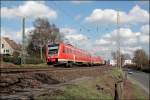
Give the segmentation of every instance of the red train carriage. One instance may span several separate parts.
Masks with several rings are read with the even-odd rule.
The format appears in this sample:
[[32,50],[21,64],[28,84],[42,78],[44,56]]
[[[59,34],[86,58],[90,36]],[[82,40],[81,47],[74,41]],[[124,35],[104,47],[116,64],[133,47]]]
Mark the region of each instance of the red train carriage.
[[98,65],[102,64],[102,58],[98,56],[93,56],[91,60],[92,60],[92,64],[94,65]]
[[61,43],[57,44],[51,44],[47,45],[46,50],[46,58],[47,64],[65,64],[69,67],[71,67],[73,63],[78,63],[90,65],[93,64],[100,64],[102,63],[102,59],[99,57],[91,57],[91,55],[87,52],[83,50],[77,48],[69,44]]

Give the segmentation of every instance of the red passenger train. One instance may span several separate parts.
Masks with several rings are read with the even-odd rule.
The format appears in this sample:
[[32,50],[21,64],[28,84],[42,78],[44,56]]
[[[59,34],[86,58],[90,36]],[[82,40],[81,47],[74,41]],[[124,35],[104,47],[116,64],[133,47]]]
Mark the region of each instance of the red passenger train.
[[56,65],[61,64],[65,64],[67,68],[68,67],[72,67],[72,64],[85,64],[90,66],[91,65],[97,65],[104,64],[104,60],[101,57],[97,56],[93,56],[89,53],[83,50],[77,48],[69,44],[61,43],[57,43],[59,44],[50,44],[46,46],[46,58],[47,64],[50,64],[48,65],[52,64]]

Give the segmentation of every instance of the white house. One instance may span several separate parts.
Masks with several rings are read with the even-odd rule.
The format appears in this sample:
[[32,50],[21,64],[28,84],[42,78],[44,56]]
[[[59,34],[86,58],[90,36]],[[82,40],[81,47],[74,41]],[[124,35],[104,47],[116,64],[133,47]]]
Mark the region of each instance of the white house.
[[[126,59],[125,61],[124,59],[123,66],[126,65],[130,65],[134,64],[131,59]],[[109,63],[109,65],[113,66],[117,65],[117,61],[115,60],[110,60]]]
[[109,64],[112,66],[115,66],[117,64],[116,60],[110,60]]
[[10,39],[6,37],[2,37],[1,40],[0,45],[1,49],[0,54],[3,55],[4,54],[13,55],[14,52],[16,52],[20,53],[21,49],[21,46],[17,44],[17,43],[12,40],[10,40]]
[[133,64],[132,60],[130,59],[126,59],[128,60],[125,60],[123,65],[129,65]]

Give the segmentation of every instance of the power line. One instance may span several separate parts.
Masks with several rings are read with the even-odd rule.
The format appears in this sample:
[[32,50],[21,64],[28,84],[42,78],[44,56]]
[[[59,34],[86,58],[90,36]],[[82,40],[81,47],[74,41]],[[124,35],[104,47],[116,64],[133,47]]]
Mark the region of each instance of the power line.
[[[57,8],[61,11],[62,11],[65,16],[72,18],[72,16],[67,12],[61,8],[54,2],[52,2],[56,7]],[[82,25],[80,23],[77,25],[79,25],[84,29],[89,32],[91,32],[90,29],[86,28]],[[80,30],[81,32],[81,29]]]
[[[79,23],[78,26],[79,24],[82,28],[81,30],[81,27],[79,30],[81,33],[82,29],[84,29],[85,30],[89,33],[90,33],[94,34],[92,32],[96,31],[95,32],[96,33],[98,34],[99,32],[99,25],[97,23],[96,28],[96,30],[95,29],[91,31],[91,30],[85,27]],[[73,19],[74,18],[70,15],[71,14],[67,12],[61,8],[55,3],[57,2],[53,2],[51,3],[55,5],[54,6],[60,11],[63,12],[64,15],[69,18]],[[75,20],[72,21],[75,22]],[[108,28],[107,27],[107,29],[108,29]]]

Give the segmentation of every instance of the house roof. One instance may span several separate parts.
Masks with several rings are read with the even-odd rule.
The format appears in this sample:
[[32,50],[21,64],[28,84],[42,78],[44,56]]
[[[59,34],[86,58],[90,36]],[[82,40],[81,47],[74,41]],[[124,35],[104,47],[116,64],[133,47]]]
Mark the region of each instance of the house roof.
[[17,44],[15,41],[11,40],[7,37],[3,37],[3,38],[14,50],[18,50],[21,51],[21,45]]

